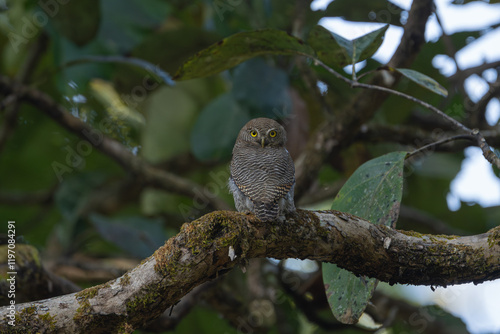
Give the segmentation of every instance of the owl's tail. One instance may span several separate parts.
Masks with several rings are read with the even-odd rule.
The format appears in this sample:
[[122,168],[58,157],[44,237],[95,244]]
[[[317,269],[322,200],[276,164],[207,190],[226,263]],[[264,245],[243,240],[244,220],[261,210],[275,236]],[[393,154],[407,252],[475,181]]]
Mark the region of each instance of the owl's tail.
[[279,211],[279,206],[277,202],[254,202],[254,207],[255,215],[256,215],[258,219],[264,222],[275,220],[277,219]]

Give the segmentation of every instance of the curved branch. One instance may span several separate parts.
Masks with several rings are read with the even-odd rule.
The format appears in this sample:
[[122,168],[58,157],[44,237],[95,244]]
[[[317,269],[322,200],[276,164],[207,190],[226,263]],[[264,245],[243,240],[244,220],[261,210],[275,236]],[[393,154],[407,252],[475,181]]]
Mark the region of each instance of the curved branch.
[[0,308],[0,332],[9,333],[14,331],[31,332],[35,328],[39,331],[77,333],[105,333],[130,330],[143,326],[173,305],[195,287],[222,274],[236,265],[242,260],[261,257],[311,259],[334,263],[357,274],[371,276],[390,283],[444,285],[472,282],[477,283],[500,278],[500,226],[484,234],[467,237],[457,237],[419,234],[414,232],[399,231],[383,226],[374,225],[363,219],[337,211],[309,211],[299,210],[282,224],[261,222],[251,215],[228,211],[218,211],[210,213],[191,223],[184,224],[178,235],[170,239],[150,257],[134,269],[116,280],[72,294],[46,300],[18,305],[15,314],[16,328],[7,325],[9,312],[8,307]]
[[156,168],[131,152],[123,145],[119,142],[113,139],[108,137],[98,130],[94,129],[88,124],[75,117],[55,101],[48,95],[42,92],[12,81],[8,77],[0,76],[0,93],[10,94],[15,93],[20,100],[23,100],[35,106],[52,118],[65,128],[87,141],[106,155],[113,159],[125,169],[142,178],[146,184],[202,201],[208,205],[215,209],[229,209],[230,207],[222,200],[212,194],[207,194],[202,187],[186,179],[181,178],[169,172]]

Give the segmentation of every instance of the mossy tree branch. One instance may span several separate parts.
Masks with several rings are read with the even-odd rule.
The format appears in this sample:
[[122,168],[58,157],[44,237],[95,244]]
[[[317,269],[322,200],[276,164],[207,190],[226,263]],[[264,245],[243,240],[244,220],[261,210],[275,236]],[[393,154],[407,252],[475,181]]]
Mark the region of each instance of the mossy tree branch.
[[40,301],[18,305],[15,315],[15,328],[7,324],[9,311],[8,307],[0,308],[0,333],[30,332],[91,333],[130,332],[135,328],[142,327],[172,306],[195,287],[226,272],[245,259],[262,257],[311,259],[334,263],[357,274],[373,277],[391,283],[443,286],[471,282],[477,283],[500,278],[500,226],[484,234],[467,237],[428,235],[395,230],[387,227],[374,225],[360,218],[336,211],[309,211],[299,210],[283,224],[271,223],[263,224],[252,216],[230,211],[215,211],[183,226],[178,235],[170,239],[150,257],[128,273],[115,280],[77,293]]

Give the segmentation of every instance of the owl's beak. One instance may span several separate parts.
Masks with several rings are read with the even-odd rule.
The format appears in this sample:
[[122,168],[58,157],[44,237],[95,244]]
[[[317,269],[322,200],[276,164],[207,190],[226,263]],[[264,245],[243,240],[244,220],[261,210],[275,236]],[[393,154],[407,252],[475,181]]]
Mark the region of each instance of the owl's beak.
[[262,138],[261,140],[261,144],[262,148],[264,148],[266,143],[265,140],[265,138]]

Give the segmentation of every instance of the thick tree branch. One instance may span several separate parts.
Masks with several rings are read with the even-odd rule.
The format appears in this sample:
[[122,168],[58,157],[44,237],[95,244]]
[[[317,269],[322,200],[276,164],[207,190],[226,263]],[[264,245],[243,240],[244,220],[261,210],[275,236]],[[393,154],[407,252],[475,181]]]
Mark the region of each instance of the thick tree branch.
[[106,136],[98,130],[93,128],[88,124],[75,117],[45,93],[17,83],[4,76],[0,76],[0,93],[9,94],[16,94],[20,100],[23,100],[35,106],[52,118],[65,128],[85,140],[118,163],[125,169],[143,179],[146,184],[178,194],[187,196],[201,201],[215,209],[227,209],[231,207],[222,200],[212,194],[207,194],[202,187],[190,181],[163,170],[156,168],[131,152],[119,142]]
[[243,259],[264,257],[312,259],[334,263],[355,273],[377,278],[390,283],[446,285],[470,282],[479,283],[500,278],[500,226],[484,234],[467,237],[424,235],[413,232],[398,231],[387,227],[374,225],[360,218],[336,211],[309,211],[299,210],[282,224],[260,222],[251,215],[227,211],[212,212],[191,223],[184,224],[179,234],[169,240],[151,256],[134,269],[116,280],[77,293],[51,299],[19,305],[15,314],[16,328],[7,325],[9,310],[5,307],[0,310],[0,329],[1,333],[32,332],[35,327],[39,332],[96,333],[126,332],[145,325],[179,300],[195,287],[222,274],[236,265]]

